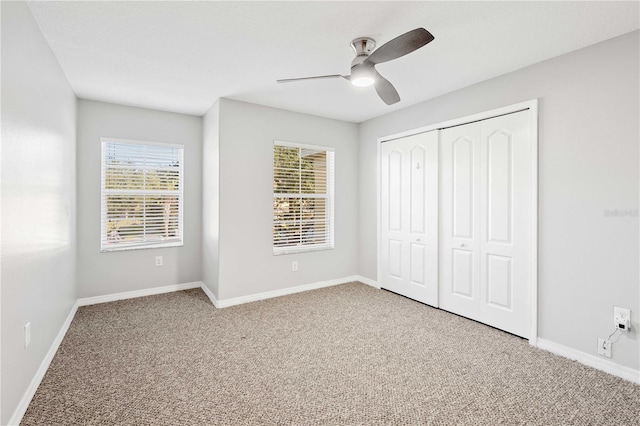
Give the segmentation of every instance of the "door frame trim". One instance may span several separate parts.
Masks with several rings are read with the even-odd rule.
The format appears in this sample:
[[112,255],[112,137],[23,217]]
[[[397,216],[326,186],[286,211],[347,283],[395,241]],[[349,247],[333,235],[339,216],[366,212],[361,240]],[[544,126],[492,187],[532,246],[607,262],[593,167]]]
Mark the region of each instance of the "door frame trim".
[[533,208],[532,219],[531,259],[531,265],[530,312],[530,324],[529,343],[537,347],[538,329],[538,241],[539,237],[538,230],[538,157],[539,153],[538,144],[538,98],[526,101],[486,111],[453,119],[377,138],[376,155],[377,166],[376,171],[376,184],[377,200],[376,204],[377,244],[377,282],[380,283],[381,271],[381,216],[380,212],[381,206],[381,144],[397,139],[431,131],[444,129],[526,110],[530,110],[532,147],[533,151],[531,158],[533,174],[531,194],[533,198],[532,203]]

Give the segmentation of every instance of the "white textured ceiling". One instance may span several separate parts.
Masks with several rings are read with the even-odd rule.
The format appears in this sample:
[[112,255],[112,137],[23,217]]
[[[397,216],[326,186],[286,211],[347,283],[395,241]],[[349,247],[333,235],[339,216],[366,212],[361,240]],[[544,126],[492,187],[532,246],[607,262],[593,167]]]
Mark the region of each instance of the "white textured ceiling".
[[[47,2],[29,2],[32,11],[78,97],[202,116],[220,96],[353,122],[360,122],[553,57],[639,29],[639,2],[247,2]],[[353,54],[349,44],[352,39],[362,36],[372,37],[380,44],[416,27],[424,27],[436,37],[432,43],[402,58],[378,66],[378,71],[396,86],[402,100],[393,106],[386,106],[377,96],[373,88],[356,88],[343,79],[277,84],[276,79],[339,73],[348,75]]]

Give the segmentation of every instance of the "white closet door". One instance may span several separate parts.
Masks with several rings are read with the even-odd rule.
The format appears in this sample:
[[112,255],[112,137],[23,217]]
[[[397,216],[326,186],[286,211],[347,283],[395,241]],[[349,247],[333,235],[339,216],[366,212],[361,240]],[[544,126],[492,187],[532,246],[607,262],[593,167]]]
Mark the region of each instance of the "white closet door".
[[481,251],[481,315],[483,322],[523,337],[528,337],[530,328],[530,300],[532,253],[533,225],[533,149],[530,127],[530,111],[524,111],[482,121],[481,151],[483,156],[481,163],[480,209],[482,222],[481,235],[482,240]]
[[380,284],[384,288],[433,306],[438,306],[438,135],[435,131],[403,138],[383,143],[381,147],[381,243],[380,247],[381,269]]
[[532,160],[533,151],[531,142],[529,110],[443,130],[441,134],[442,169],[442,195],[441,308],[471,318],[520,336],[529,337],[531,272],[532,222],[533,196],[531,192],[533,175]]
[[441,201],[442,205],[441,224],[441,255],[442,263],[440,273],[441,282],[440,293],[440,305],[443,309],[480,321],[480,231],[481,223],[479,211],[480,183],[480,122],[448,128],[441,132]]

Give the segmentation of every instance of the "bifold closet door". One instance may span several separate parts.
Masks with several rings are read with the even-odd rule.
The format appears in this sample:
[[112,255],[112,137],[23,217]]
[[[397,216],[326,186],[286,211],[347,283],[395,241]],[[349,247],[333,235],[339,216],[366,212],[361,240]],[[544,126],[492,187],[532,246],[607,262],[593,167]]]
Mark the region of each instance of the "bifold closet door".
[[386,142],[381,145],[381,196],[380,249],[381,273],[379,278],[381,287],[433,306],[438,306],[438,131],[433,131]]
[[532,254],[533,222],[533,148],[531,138],[529,110],[447,129],[441,131],[441,230],[440,307],[520,336],[527,337],[529,333]]

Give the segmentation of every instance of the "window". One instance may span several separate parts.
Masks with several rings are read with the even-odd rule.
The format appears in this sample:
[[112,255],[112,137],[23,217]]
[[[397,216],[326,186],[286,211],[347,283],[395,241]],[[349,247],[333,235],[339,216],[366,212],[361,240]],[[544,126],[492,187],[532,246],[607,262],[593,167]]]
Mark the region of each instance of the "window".
[[275,141],[273,149],[273,172],[273,247],[274,255],[306,251],[330,249],[334,248],[333,235],[334,173],[334,150],[330,148]]
[[109,251],[176,246],[183,246],[183,146],[148,142],[142,142],[101,138],[102,146],[101,221],[101,252]]

